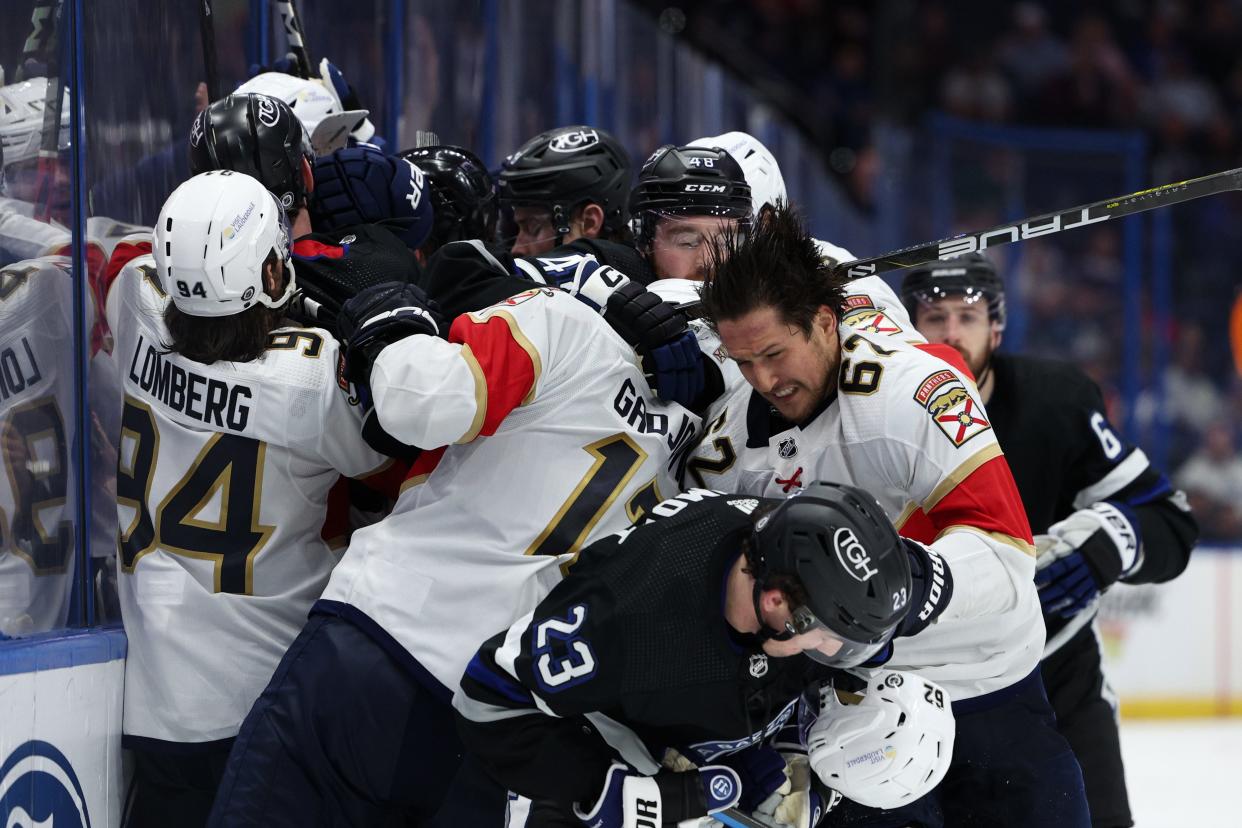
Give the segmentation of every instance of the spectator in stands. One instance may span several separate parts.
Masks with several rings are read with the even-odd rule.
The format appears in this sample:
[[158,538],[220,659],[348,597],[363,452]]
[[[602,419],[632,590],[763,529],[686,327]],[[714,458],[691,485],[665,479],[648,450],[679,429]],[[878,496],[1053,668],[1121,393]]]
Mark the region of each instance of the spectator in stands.
[[1201,449],[1188,460],[1176,474],[1177,485],[1186,492],[1202,528],[1203,539],[1234,540],[1242,537],[1242,459],[1236,451],[1232,426],[1228,421],[1215,421],[1206,429]]
[[1033,2],[1023,2],[1015,5],[1013,15],[1013,29],[1002,38],[998,55],[1000,65],[1014,81],[1018,95],[1028,95],[1036,90],[1052,77],[1064,71],[1069,63],[1069,51],[1063,40],[1050,30],[1043,7]]

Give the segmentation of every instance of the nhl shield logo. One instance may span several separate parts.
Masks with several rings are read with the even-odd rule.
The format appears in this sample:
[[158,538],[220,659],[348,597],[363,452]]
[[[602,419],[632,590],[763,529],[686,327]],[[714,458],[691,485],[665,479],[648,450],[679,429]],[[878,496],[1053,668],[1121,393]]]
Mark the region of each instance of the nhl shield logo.
[[788,459],[796,455],[798,451],[795,439],[792,437],[788,437],[780,441],[778,448],[778,453],[781,458]]
[[941,370],[927,377],[919,386],[914,396],[915,401],[927,409],[933,420],[944,435],[956,446],[960,446],[975,436],[990,429],[990,424],[985,417],[985,411],[968,390],[963,380],[951,371]]
[[762,654],[750,655],[748,673],[754,678],[762,678],[768,671],[769,667],[767,655]]

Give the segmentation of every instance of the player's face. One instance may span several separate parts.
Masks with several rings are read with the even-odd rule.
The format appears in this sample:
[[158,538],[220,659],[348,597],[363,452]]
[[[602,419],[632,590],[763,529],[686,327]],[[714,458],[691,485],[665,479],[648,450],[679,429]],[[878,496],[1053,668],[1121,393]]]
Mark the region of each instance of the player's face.
[[682,279],[702,281],[707,276],[713,247],[725,232],[737,229],[737,220],[708,216],[670,216],[659,220],[656,225],[650,255],[652,267],[658,279]]
[[976,377],[981,377],[993,350],[999,345],[1001,333],[995,324],[990,321],[986,302],[970,302],[960,296],[949,296],[917,309],[916,328],[933,344],[947,344],[961,353],[969,368]]
[[[830,659],[842,650],[843,642],[822,626],[783,640],[769,639],[764,642],[763,649],[767,654],[777,657],[786,657],[814,651],[820,659]],[[773,630],[785,629],[792,618],[791,608],[786,598],[778,589],[764,590],[761,600],[761,609],[765,626]]]
[[[513,219],[518,230],[511,251],[515,257],[536,256],[551,251],[556,246],[557,232],[553,225],[550,211],[544,208],[528,206],[514,206],[513,211]],[[567,237],[562,242],[573,241]]]
[[836,316],[828,307],[820,307],[808,333],[786,322],[774,307],[762,306],[739,318],[719,321],[718,330],[723,344],[749,383],[789,421],[800,422],[807,418],[834,387],[840,355]]

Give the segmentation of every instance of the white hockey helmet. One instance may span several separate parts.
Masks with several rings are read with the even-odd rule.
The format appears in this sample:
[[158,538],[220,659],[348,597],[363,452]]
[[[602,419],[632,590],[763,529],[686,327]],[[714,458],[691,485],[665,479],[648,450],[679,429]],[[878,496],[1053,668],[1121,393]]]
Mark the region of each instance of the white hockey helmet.
[[881,669],[872,677],[859,704],[845,704],[830,686],[822,688],[820,714],[806,737],[810,763],[822,782],[847,798],[869,807],[891,809],[910,803],[934,789],[944,777],[951,761],[955,732],[955,721],[947,692],[937,684],[914,674]]
[[[48,82],[46,77],[37,77],[28,80],[0,87],[0,143],[4,165],[10,165],[37,157],[40,149]],[[69,90],[65,87],[63,94],[58,141],[58,149],[67,149],[70,141],[70,111]]]
[[[276,309],[285,304],[295,291],[295,276],[290,257],[290,234],[284,211],[275,197],[256,178],[223,169],[198,174],[179,186],[163,205],[155,227],[153,253],[163,289],[181,312],[192,316],[217,317],[239,313],[258,303]],[[264,286],[264,264],[273,251],[284,263],[287,280],[283,293],[277,298],[269,297]]]
[[350,135],[359,141],[368,141],[374,136],[375,128],[368,119],[369,110],[346,110],[328,76],[327,59],[321,62],[322,79],[309,80],[280,72],[263,72],[237,86],[236,93],[261,93],[281,99],[287,103],[302,122],[310,138],[316,156],[322,156],[347,146]]
[[753,212],[757,216],[764,206],[774,206],[779,202],[787,202],[788,198],[785,184],[778,163],[767,147],[751,135],[744,132],[735,131],[716,136],[706,136],[690,142],[689,146],[704,147],[716,147],[726,150],[739,164],[751,189]]

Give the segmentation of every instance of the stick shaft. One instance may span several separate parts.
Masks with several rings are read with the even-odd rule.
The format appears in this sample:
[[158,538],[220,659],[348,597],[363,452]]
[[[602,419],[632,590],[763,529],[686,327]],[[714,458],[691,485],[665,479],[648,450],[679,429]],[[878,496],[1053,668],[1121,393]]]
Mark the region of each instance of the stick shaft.
[[872,258],[841,263],[834,270],[834,274],[852,278],[859,278],[896,269],[905,268],[1019,241],[1041,237],[1083,226],[1094,225],[1114,219],[1231,190],[1242,190],[1242,167],[1162,186],[1000,225],[984,231],[964,234],[936,241],[903,248]]
[[289,48],[298,62],[299,70],[304,78],[309,79],[313,77],[310,57],[305,44],[302,24],[295,5],[291,0],[276,0],[276,7],[284,28]]
[[200,33],[203,55],[208,101],[216,101],[219,96],[219,81],[217,63],[217,55],[214,31],[214,12],[211,0],[200,0],[199,8],[200,14]]

